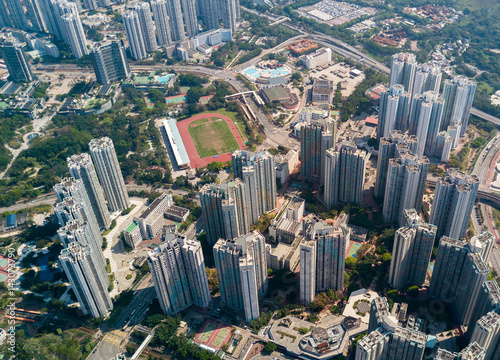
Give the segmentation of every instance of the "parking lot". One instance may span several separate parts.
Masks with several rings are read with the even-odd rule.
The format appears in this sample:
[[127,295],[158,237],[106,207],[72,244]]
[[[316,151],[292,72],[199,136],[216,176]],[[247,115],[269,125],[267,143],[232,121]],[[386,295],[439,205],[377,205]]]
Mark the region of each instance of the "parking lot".
[[333,81],[335,85],[341,82],[341,87],[342,97],[347,97],[352,94],[357,86],[364,80],[365,76],[363,72],[358,75],[353,74],[352,71],[356,69],[342,62],[334,64],[335,63],[331,62],[323,66],[320,66],[309,72],[311,78]]

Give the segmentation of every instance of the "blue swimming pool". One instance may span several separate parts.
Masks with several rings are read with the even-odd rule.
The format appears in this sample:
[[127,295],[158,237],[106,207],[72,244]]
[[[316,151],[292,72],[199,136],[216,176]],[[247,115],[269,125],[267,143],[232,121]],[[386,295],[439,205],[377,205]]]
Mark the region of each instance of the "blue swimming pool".
[[251,68],[248,69],[247,70],[246,68],[245,73],[251,76],[255,75],[255,74],[259,72],[255,69]]
[[169,75],[163,76],[158,78],[157,81],[162,84],[166,83],[175,75],[170,74]]
[[39,257],[37,263],[40,267],[41,271],[40,272],[39,278],[40,282],[49,281],[50,283],[53,279],[53,273],[49,268],[47,264],[48,264],[48,255],[46,255]]

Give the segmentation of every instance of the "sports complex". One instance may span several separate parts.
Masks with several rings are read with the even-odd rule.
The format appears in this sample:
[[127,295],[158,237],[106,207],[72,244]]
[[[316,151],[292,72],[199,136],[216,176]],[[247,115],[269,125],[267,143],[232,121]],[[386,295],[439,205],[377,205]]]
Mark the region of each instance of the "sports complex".
[[211,320],[207,320],[196,334],[194,340],[201,347],[216,352],[221,349],[223,345],[227,343],[231,339],[232,333],[232,328],[222,323]]
[[162,122],[176,162],[179,168],[196,168],[203,167],[215,161],[224,162],[231,160],[231,153],[239,149],[246,149],[245,142],[242,136],[243,134],[235,122],[227,116],[216,113],[203,113],[179,122],[172,118],[168,118]]

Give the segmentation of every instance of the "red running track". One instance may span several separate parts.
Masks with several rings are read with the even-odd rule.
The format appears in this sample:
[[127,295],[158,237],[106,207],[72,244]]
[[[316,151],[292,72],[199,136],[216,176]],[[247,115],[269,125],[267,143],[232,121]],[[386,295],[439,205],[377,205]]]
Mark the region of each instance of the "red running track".
[[194,168],[204,167],[213,162],[226,162],[231,160],[231,153],[219,154],[216,158],[212,156],[204,158],[200,158],[188,130],[190,124],[194,121],[202,119],[219,118],[225,120],[231,130],[232,133],[241,149],[246,149],[246,146],[235,125],[231,119],[226,116],[216,113],[209,113],[207,114],[199,114],[183,121],[177,122],[177,127],[189,157],[191,167]]

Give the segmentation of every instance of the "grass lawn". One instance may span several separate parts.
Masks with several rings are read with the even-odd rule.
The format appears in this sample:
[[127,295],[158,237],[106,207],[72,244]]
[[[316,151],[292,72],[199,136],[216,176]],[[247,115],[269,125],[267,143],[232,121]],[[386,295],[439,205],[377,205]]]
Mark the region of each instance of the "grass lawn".
[[188,129],[197,151],[198,155],[203,158],[234,151],[240,148],[230,129],[226,122],[223,120],[221,121],[213,121],[209,123],[196,124],[194,127],[190,125]]
[[236,113],[228,111],[223,108],[212,111],[208,111],[200,113],[200,114],[204,114],[215,113],[220,114],[226,116],[232,120],[235,124],[238,131],[243,140],[246,141],[247,137],[246,132],[247,134],[246,124],[245,122],[236,118]]
[[207,118],[204,119],[196,120],[191,123],[190,125],[194,125],[192,124],[199,125],[204,124],[209,122],[209,119]]

